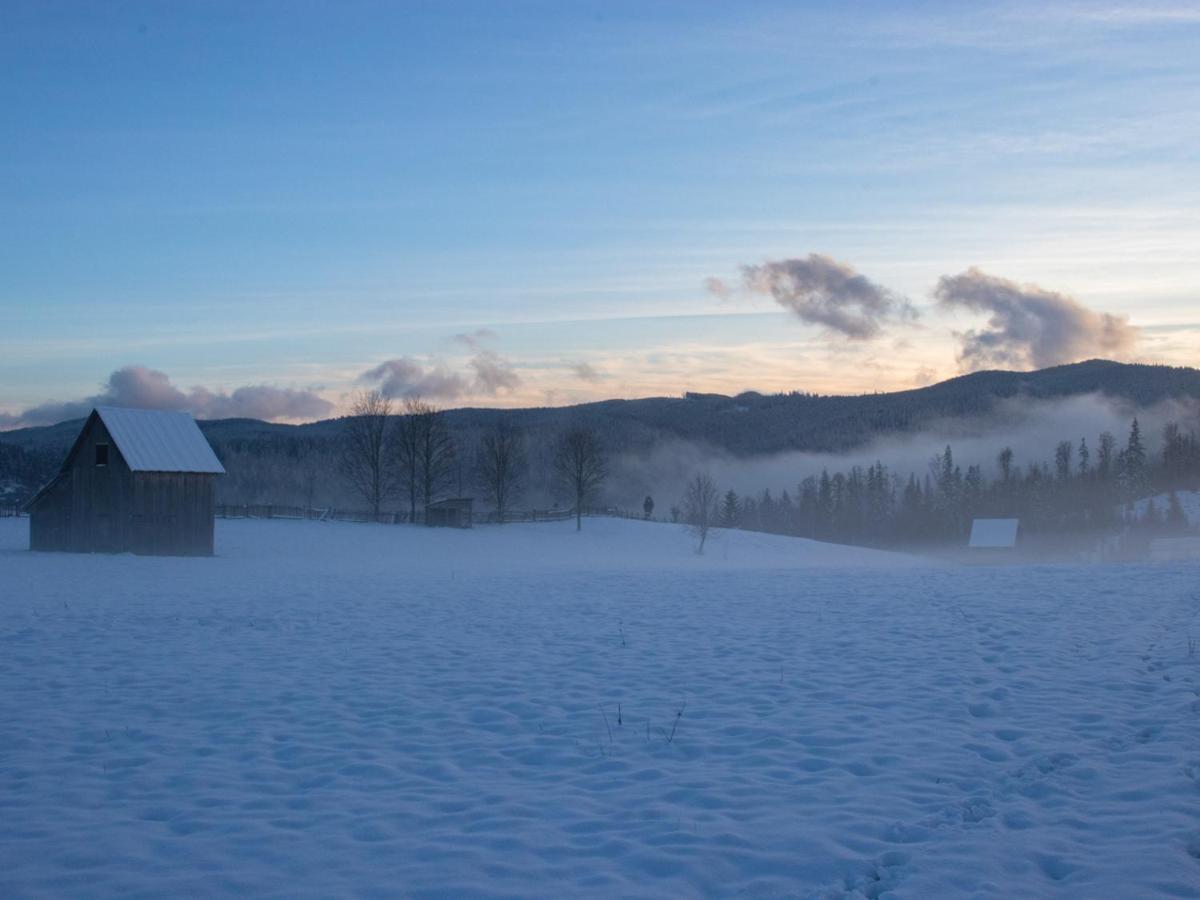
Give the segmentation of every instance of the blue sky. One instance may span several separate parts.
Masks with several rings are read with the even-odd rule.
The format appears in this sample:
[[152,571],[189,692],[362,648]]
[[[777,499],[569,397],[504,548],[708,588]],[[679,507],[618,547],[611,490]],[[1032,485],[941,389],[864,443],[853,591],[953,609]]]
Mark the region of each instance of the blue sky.
[[[1085,333],[1059,347],[1057,360],[1096,355],[1193,365],[1200,355],[1200,4],[918,4],[386,3],[31,3],[8,4],[1,30],[0,131],[0,424],[30,424],[29,408],[114,394],[109,373],[131,366],[161,373],[188,398],[263,386],[318,396],[337,411],[371,368],[399,358],[422,372],[456,376],[441,404],[522,405],[710,390],[874,391],[910,387],[963,370],[963,334],[998,326],[1014,360],[1031,359],[1009,324],[988,325],[999,307],[933,300],[938,279],[971,269],[1018,284],[1022,315],[1046,292],[1096,316],[1127,317],[1133,337],[1094,348]],[[742,277],[740,267],[817,253],[915,307],[917,320],[889,317],[870,339],[847,337]],[[280,417],[311,417],[292,405]]]

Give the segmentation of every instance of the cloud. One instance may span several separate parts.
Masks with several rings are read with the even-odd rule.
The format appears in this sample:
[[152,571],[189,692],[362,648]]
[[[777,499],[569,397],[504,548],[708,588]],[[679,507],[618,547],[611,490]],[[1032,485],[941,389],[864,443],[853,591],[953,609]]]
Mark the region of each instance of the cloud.
[[600,382],[604,376],[590,364],[584,360],[580,362],[572,363],[569,367],[573,374],[578,378],[584,381],[595,384]]
[[469,382],[461,375],[450,371],[440,364],[428,368],[407,356],[386,361],[359,376],[358,382],[376,385],[386,397],[419,397],[430,400],[454,400],[468,392]]
[[918,368],[913,377],[912,384],[917,387],[923,387],[934,383],[938,377],[937,371],[931,367],[922,365]]
[[509,362],[492,350],[481,350],[470,360],[470,366],[474,370],[476,388],[481,393],[492,395],[503,392],[511,392],[521,385],[521,379]]
[[[510,393],[521,385],[521,379],[509,361],[490,349],[478,348],[477,343],[468,343],[477,350],[468,363],[472,375],[450,370],[442,361],[427,365],[408,357],[401,357],[388,360],[362,373],[357,379],[359,383],[374,385],[387,397],[414,397],[445,402],[457,400],[469,395],[494,396],[501,393]],[[479,331],[473,335],[457,335],[454,339],[464,343],[478,340]]]
[[[805,322],[820,325],[854,340],[864,340],[876,337],[888,322],[916,319],[917,312],[905,298],[869,280],[848,264],[821,254],[811,254],[804,258],[794,258],[741,267],[743,288],[750,292],[772,296],[779,304]],[[710,278],[706,283],[708,290],[720,297],[727,297],[731,290],[719,279]]]
[[1092,311],[1066,295],[986,274],[974,267],[961,274],[941,277],[933,293],[942,307],[948,309],[960,308],[989,314],[987,328],[960,333],[961,346],[959,360],[964,369],[976,369],[994,365],[1009,365],[1038,368],[1068,363],[1096,356],[1119,355],[1131,349],[1138,337],[1138,330],[1124,318]]
[[333,405],[309,390],[282,388],[266,385],[241,386],[229,394],[209,392],[201,387],[193,389],[189,406],[201,418],[208,419],[229,418],[249,418],[266,420],[283,419],[293,420],[314,419],[326,416],[333,411]]
[[8,429],[49,425],[68,420],[82,418],[90,412],[94,405],[85,400],[61,402],[49,402],[35,406],[14,414],[0,412],[0,429]]
[[710,277],[705,279],[704,284],[706,290],[710,293],[722,300],[727,300],[731,298],[734,292],[724,280],[717,277]]
[[479,349],[483,341],[495,339],[497,336],[495,332],[487,328],[479,328],[472,332],[460,333],[453,336],[452,340],[464,345],[473,350]]
[[167,373],[137,365],[128,365],[112,372],[100,393],[74,401],[45,403],[16,414],[0,414],[0,427],[10,428],[53,424],[86,416],[95,406],[106,405],[156,410],[186,410],[201,419],[245,417],[268,420],[281,419],[312,419],[327,415],[333,410],[333,405],[311,390],[279,388],[267,385],[242,386],[229,393],[198,387],[183,390],[173,385]]

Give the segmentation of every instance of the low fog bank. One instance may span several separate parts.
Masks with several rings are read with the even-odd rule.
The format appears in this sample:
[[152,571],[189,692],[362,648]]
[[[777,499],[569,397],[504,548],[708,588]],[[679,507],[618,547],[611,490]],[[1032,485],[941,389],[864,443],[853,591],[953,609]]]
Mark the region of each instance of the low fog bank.
[[842,454],[785,453],[748,459],[688,441],[668,440],[658,443],[649,452],[616,454],[607,495],[611,503],[632,509],[639,508],[647,494],[669,505],[683,496],[687,482],[696,472],[707,472],[721,488],[749,498],[768,490],[777,495],[785,491],[793,493],[805,478],[882,463],[892,475],[906,480],[910,474],[922,479],[930,470],[931,461],[952,446],[954,462],[964,470],[977,465],[987,479],[997,475],[997,455],[1006,447],[1013,449],[1013,466],[1022,468],[1031,463],[1053,465],[1058,443],[1085,439],[1094,454],[1101,434],[1108,431],[1124,447],[1133,418],[1137,418],[1149,453],[1161,453],[1163,427],[1174,421],[1186,430],[1200,428],[1200,404],[1192,400],[1170,400],[1145,408],[1096,393],[1056,401],[1038,401],[1020,398],[999,401],[990,415],[937,421],[919,433],[884,436],[856,450]]

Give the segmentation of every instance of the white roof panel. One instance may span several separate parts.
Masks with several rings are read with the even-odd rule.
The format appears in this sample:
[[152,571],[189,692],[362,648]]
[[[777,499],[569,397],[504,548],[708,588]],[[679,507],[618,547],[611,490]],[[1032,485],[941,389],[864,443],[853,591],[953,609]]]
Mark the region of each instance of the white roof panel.
[[112,407],[97,407],[96,411],[131,470],[153,472],[185,472],[223,474],[225,470],[190,414],[185,412],[148,410]]
[[974,548],[1015,548],[1019,526],[1019,519],[974,519],[972,525],[969,547]]

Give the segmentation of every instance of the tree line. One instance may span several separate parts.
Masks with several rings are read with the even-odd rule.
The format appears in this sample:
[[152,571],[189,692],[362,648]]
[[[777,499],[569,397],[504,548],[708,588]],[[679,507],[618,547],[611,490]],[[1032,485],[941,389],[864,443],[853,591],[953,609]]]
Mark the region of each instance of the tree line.
[[[1020,518],[1024,532],[1098,532],[1128,526],[1155,531],[1187,530],[1188,522],[1175,491],[1200,489],[1200,437],[1172,422],[1163,429],[1161,451],[1150,454],[1136,418],[1122,446],[1110,432],[1100,434],[1093,447],[1087,440],[1058,442],[1052,461],[1032,461],[1021,467],[1010,447],[1000,449],[990,478],[978,464],[962,469],[949,445],[930,461],[928,472],[901,477],[881,462],[804,478],[795,491],[744,497],[729,489],[718,500],[699,476],[691,483],[683,509],[673,508],[673,516],[696,528],[712,525],[800,536],[819,540],[880,546],[965,540],[974,518]],[[1134,501],[1158,493],[1169,494],[1165,507],[1159,510],[1151,496],[1141,511],[1135,511]]]
[[[418,521],[418,513],[437,501],[478,489],[488,500],[501,524],[519,502],[531,468],[525,432],[499,415],[491,426],[484,429],[473,447],[460,446],[448,424],[445,412],[419,398],[406,398],[396,409],[392,399],[375,390],[356,395],[350,415],[343,420],[336,456],[337,471],[350,490],[370,507],[377,517],[386,503],[399,499],[408,505],[408,521]],[[579,424],[562,430],[553,444],[551,459],[553,481],[564,496],[570,500],[580,530],[584,511],[597,497],[609,473],[608,455],[596,429]]]

